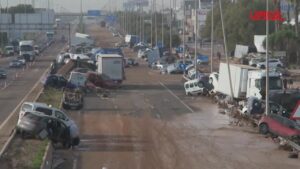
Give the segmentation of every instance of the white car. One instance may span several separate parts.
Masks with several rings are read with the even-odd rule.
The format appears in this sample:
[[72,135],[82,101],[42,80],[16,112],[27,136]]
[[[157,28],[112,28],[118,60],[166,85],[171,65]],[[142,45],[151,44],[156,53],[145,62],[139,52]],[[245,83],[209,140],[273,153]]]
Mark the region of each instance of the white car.
[[60,119],[62,121],[67,125],[65,126],[70,126],[75,122],[69,118],[64,112],[56,108],[49,106],[48,105],[44,103],[32,102],[24,102],[21,107],[19,114],[18,123],[19,124],[22,117],[24,116],[25,112],[30,111],[35,111],[40,112],[48,116],[49,116]]
[[17,132],[21,134],[22,137],[25,137],[27,135],[35,136],[37,138],[44,139],[47,137],[52,141],[55,143],[59,143],[60,141],[64,147],[68,148],[71,146],[75,146],[79,144],[80,140],[79,130],[77,125],[76,125],[74,121],[70,121],[72,122],[67,124],[64,121],[56,117],[49,116],[44,113],[36,111],[26,111],[24,115],[20,120],[16,127]]
[[[278,59],[269,59],[269,66],[270,68],[283,67],[283,63]],[[262,62],[257,63],[257,68],[261,68],[262,69],[266,68],[266,61]]]
[[198,80],[200,79],[193,79],[195,80],[190,80],[184,83],[184,87],[186,95],[192,95],[207,94],[207,90],[205,90],[204,84],[200,81]]
[[77,59],[82,60],[89,60],[90,59],[89,56],[88,56],[84,54],[71,54],[70,56],[72,60],[79,60]]

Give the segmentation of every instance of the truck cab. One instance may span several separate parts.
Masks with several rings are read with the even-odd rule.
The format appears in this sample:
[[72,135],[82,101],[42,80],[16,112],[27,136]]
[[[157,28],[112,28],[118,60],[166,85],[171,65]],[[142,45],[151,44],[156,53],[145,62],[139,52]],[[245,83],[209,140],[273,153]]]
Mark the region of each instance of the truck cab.
[[[255,70],[253,71],[249,71],[248,74],[247,94],[247,98],[254,96],[258,98],[259,99],[263,99],[264,97],[266,82],[266,72],[263,70]],[[283,88],[282,80],[280,74],[276,72],[269,72],[269,86],[270,92],[278,92],[282,90]]]
[[19,43],[20,53],[19,53],[21,57],[23,57],[27,62],[29,61],[33,61],[35,58],[34,44],[33,40],[28,40],[26,41],[20,41]]

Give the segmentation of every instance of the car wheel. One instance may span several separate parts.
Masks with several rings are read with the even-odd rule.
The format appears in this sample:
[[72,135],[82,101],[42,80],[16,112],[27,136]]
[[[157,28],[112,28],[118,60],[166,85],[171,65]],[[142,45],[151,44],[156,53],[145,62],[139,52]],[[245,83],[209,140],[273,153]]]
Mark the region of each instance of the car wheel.
[[257,67],[257,65],[255,64],[250,65],[253,67]]
[[73,139],[72,142],[72,146],[75,146],[79,145],[80,141],[80,139],[81,138],[77,137]]
[[187,94],[188,96],[192,96],[192,95],[189,91]]
[[72,146],[70,142],[68,141],[64,141],[62,144],[64,148],[68,149]]
[[203,95],[206,96],[207,96],[209,92],[207,91],[209,90],[205,89],[203,91]]
[[63,103],[63,108],[67,110],[70,109],[70,106],[66,105],[68,104]]
[[278,64],[277,67],[281,68],[283,66],[280,64]]
[[269,128],[267,124],[265,123],[261,123],[259,126],[259,132],[264,135],[268,134],[269,130]]

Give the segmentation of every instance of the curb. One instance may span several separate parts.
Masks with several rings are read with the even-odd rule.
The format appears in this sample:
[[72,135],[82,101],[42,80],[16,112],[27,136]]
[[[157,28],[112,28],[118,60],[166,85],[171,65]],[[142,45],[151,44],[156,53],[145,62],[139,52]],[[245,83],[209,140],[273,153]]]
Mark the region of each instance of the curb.
[[43,158],[42,163],[40,167],[40,169],[51,169],[52,167],[52,159],[53,147],[50,141],[47,145]]

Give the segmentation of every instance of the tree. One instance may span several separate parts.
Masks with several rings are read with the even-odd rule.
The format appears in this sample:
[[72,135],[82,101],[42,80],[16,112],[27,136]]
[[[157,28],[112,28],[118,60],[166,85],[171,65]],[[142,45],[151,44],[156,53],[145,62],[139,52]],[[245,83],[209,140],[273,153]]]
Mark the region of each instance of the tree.
[[[299,40],[294,31],[288,28],[284,27],[284,29],[278,31],[271,34],[270,33],[269,40],[269,46],[272,51],[286,51],[287,55],[287,63],[294,62],[296,61],[296,58],[294,57],[298,49],[297,45],[298,47]],[[266,42],[264,40],[264,47]]]
[[[266,2],[264,1],[257,0],[252,3],[245,4],[245,1],[239,1],[235,3],[232,3],[228,0],[224,0],[223,11],[224,18],[224,22],[229,52],[235,49],[235,45],[238,44],[253,45],[254,35],[263,35],[266,33],[265,26],[266,21],[254,21],[250,20],[249,15],[251,11],[260,10],[266,10]],[[222,29],[221,24],[219,8],[219,4],[217,2],[214,7],[214,22],[215,20],[214,32],[216,39],[223,39]],[[211,34],[211,12],[207,16],[205,29],[202,33],[204,38],[209,38]],[[275,24],[274,22],[270,22],[270,32],[274,32]],[[271,3],[270,6],[270,10],[275,9],[275,5]]]
[[[14,14],[17,13],[34,13],[35,11],[32,5],[22,4],[18,4],[20,5],[10,7],[9,9],[8,7],[8,13]],[[2,13],[6,13],[7,11],[7,9],[6,8],[2,8],[1,11]]]

